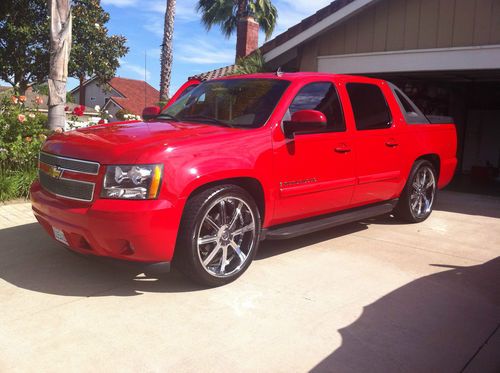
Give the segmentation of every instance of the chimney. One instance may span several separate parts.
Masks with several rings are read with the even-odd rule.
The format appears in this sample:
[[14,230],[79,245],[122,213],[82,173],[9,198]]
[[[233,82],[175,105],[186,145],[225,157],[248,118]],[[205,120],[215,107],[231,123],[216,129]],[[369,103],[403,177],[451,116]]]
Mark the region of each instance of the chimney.
[[237,36],[236,55],[236,59],[244,57],[250,54],[255,51],[258,47],[258,41],[259,25],[252,16],[245,16],[240,19],[238,23]]

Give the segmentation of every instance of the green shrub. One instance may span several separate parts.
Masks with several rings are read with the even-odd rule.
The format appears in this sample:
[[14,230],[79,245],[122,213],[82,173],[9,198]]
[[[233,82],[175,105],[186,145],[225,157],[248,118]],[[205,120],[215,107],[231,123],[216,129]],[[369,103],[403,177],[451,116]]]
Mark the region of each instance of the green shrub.
[[3,98],[0,103],[0,200],[3,201],[15,198],[28,197],[30,184],[36,176],[37,162],[39,151],[48,133],[46,128],[47,118],[45,115],[35,112],[31,112],[24,106],[23,97],[12,96]]
[[37,177],[37,169],[33,169],[28,171],[14,171],[10,172],[0,175],[0,201],[2,202],[14,199],[21,198],[28,198],[30,186]]

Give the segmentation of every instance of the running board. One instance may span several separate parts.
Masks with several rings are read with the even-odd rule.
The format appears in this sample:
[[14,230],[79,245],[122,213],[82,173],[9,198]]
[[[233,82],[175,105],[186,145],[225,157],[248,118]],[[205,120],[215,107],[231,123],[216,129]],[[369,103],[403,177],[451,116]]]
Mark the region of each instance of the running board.
[[261,240],[266,239],[275,240],[288,239],[349,223],[372,217],[389,213],[393,210],[399,199],[395,199],[389,201],[368,206],[339,212],[332,214],[319,216],[314,218],[263,229],[261,236]]

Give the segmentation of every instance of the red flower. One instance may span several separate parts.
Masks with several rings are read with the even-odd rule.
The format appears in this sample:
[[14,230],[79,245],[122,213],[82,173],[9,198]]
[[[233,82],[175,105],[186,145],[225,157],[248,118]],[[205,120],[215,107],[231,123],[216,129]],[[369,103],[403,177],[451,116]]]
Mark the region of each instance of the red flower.
[[81,105],[76,107],[75,107],[72,112],[73,115],[79,116],[83,116],[84,114],[85,106]]
[[67,111],[69,111],[70,107],[69,109],[69,106],[65,106],[64,110]]
[[104,119],[100,119],[98,122],[99,125],[104,124],[105,124],[105,120]]

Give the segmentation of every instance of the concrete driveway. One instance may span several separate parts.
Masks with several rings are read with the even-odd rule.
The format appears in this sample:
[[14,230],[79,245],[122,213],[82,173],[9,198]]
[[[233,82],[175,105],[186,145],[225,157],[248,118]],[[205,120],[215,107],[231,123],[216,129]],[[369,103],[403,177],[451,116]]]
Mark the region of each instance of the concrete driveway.
[[149,372],[184,371],[337,372],[500,372],[500,198],[442,192],[435,212],[425,223],[406,226],[386,216],[287,241],[264,242],[257,259],[243,277],[228,286],[210,290],[198,289],[175,272],[161,276],[144,274],[143,269],[73,255],[51,240],[34,221],[28,204],[0,206],[0,371],[92,371]]

